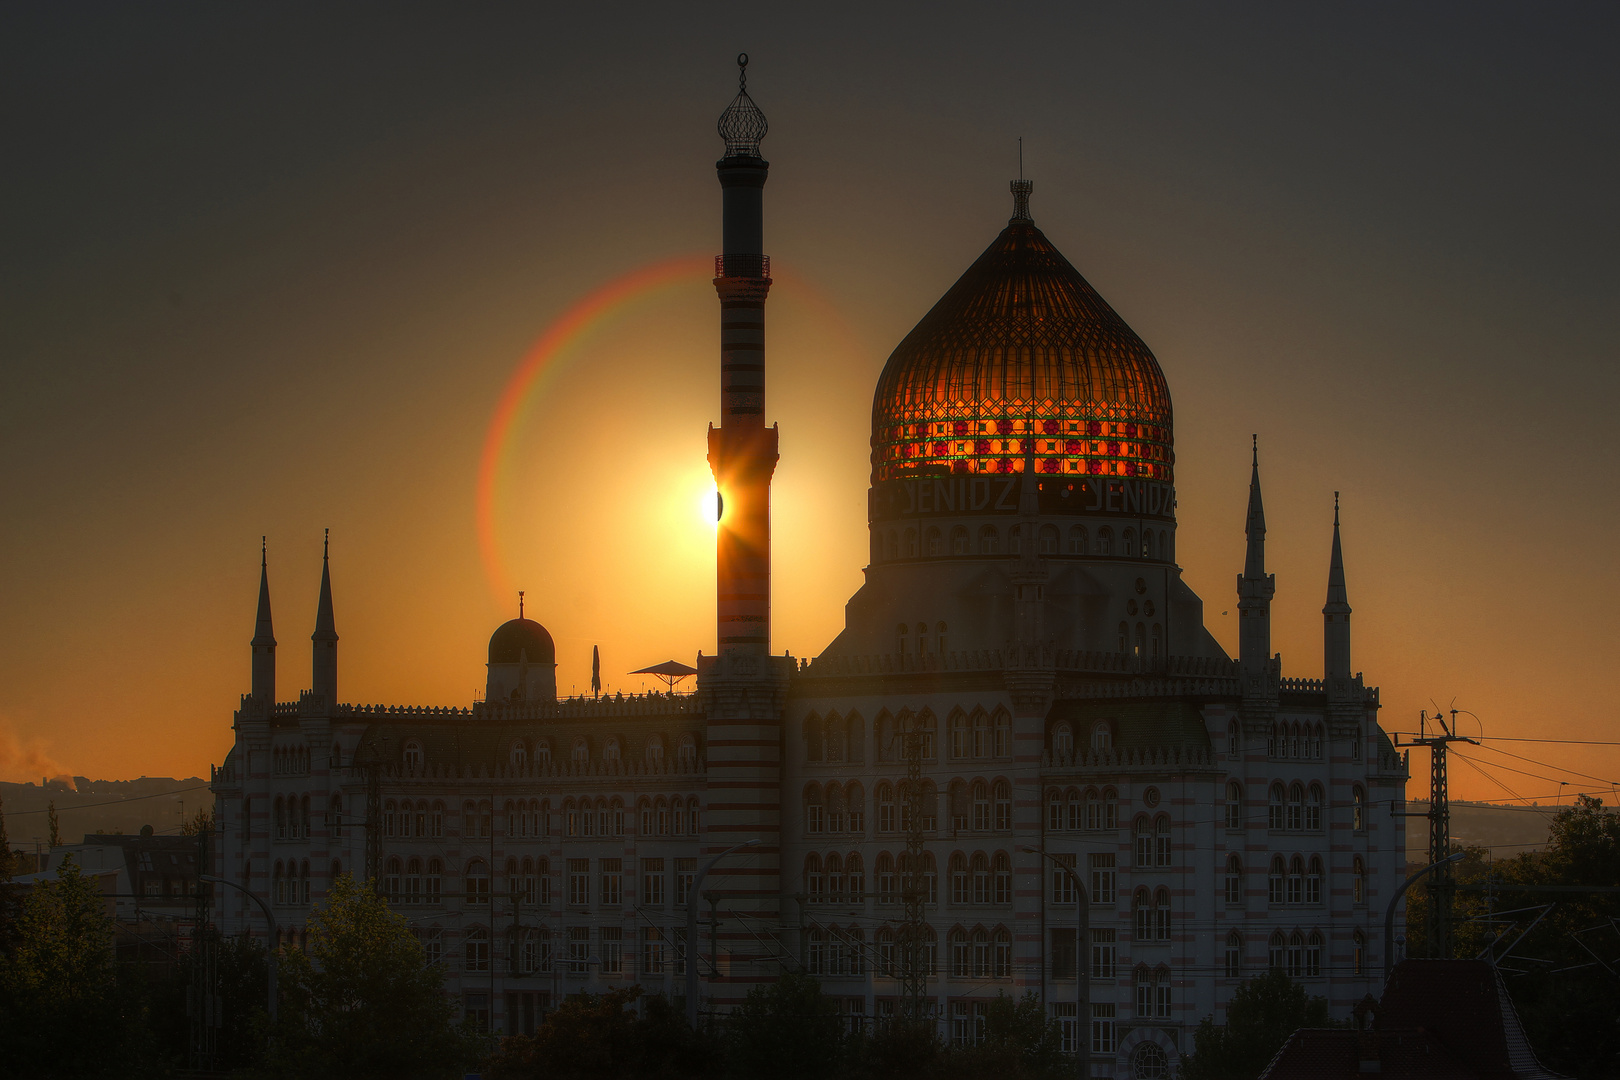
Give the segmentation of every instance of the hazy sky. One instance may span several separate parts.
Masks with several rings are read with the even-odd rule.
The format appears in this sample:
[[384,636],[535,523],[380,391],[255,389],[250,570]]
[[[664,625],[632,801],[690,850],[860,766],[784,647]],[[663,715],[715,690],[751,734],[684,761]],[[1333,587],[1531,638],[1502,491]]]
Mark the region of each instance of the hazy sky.
[[[1036,221],[1157,353],[1175,396],[1181,559],[1217,637],[1232,649],[1250,432],[1260,433],[1276,597],[1274,640],[1289,675],[1318,676],[1332,492],[1342,490],[1356,667],[1383,690],[1385,728],[1411,731],[1419,709],[1456,701],[1496,736],[1620,740],[1612,678],[1617,641],[1615,361],[1620,7],[1601,5],[819,5],[790,16],[763,5],[11,5],[0,11],[0,507],[0,777],[190,775],[223,758],[248,667],[260,534],[268,534],[283,700],[307,684],[323,527],[331,526],[342,696],[356,702],[467,704],[482,685],[485,642],[522,588],[559,643],[561,689],[585,685],[595,644],[611,687],[640,688],[626,670],[714,649],[712,528],[703,520],[705,425],[717,417],[717,303],[700,274],[613,306],[525,400],[498,508],[501,567],[481,563],[473,511],[480,450],[504,385],[549,325],[610,281],[662,260],[713,254],[720,240],[714,121],[735,90],[733,55],[751,53],[750,89],[770,119],[766,238],[779,281],[771,302],[768,418],[782,425],[776,489],[776,649],[814,656],[834,636],[861,574],[871,390],[887,353],[1004,225],[1022,135]],[[1465,749],[1526,798],[1620,777],[1613,748],[1497,744],[1557,768]],[[1453,794],[1504,797],[1505,791],[1458,763]]]

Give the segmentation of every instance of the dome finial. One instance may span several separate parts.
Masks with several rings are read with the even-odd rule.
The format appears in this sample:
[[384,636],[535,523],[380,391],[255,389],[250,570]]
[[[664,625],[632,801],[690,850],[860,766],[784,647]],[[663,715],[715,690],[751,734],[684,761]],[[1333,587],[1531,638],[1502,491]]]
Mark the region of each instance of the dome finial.
[[523,590],[519,590],[518,594],[519,598],[519,619],[524,618],[524,599],[525,593]]
[[1029,207],[1029,201],[1033,188],[1033,182],[1025,179],[1019,179],[1011,182],[1011,191],[1014,197],[1014,211],[1010,222],[1015,223],[1032,223]]
[[718,132],[726,144],[725,158],[760,156],[760,143],[767,133],[768,124],[763,113],[752,100],[746,89],[746,67],[749,59],[746,53],[739,53],[737,59],[739,83],[739,93],[722,114],[717,125]]

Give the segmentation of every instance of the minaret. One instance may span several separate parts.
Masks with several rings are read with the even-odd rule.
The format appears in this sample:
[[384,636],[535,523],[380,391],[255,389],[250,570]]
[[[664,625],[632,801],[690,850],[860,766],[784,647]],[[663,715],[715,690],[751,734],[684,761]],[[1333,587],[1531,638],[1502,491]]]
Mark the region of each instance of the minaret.
[[723,193],[723,254],[717,258],[715,284],[721,305],[721,425],[708,431],[708,458],[721,499],[722,513],[717,532],[717,653],[725,655],[764,657],[770,650],[770,482],[778,457],[777,428],[765,428],[764,311],[770,285],[769,260],[762,252],[762,193],[769,168],[758,147],[768,128],[765,117],[746,92],[746,53],[739,56],[739,93],[720,117],[718,128],[727,152],[716,166]]
[[261,572],[255,634],[251,642],[252,656],[252,699],[267,720],[272,715],[275,701],[275,653],[276,643],[273,633],[270,597],[267,574],[267,540],[261,537]]
[[1335,509],[1327,595],[1324,609],[1324,676],[1330,695],[1341,696],[1335,693],[1337,687],[1347,690],[1351,672],[1350,618],[1352,609],[1348,603],[1341,547],[1339,512],[1339,493],[1335,491]]
[[335,629],[329,569],[329,528],[323,543],[323,568],[315,630],[313,634],[312,691],[324,699],[324,706],[329,712],[337,703],[337,644],[339,639]]
[[1244,573],[1236,579],[1239,602],[1239,643],[1240,665],[1246,677],[1264,672],[1271,658],[1269,607],[1275,593],[1275,576],[1265,572],[1265,539],[1266,529],[1258,467],[1257,435],[1254,435],[1252,449],[1253,455],[1246,528],[1247,550]]

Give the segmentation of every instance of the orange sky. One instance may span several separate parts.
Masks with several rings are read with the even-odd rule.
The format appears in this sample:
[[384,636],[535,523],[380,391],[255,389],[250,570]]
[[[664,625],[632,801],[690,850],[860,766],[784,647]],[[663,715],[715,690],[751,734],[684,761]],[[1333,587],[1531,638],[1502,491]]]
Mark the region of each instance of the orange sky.
[[[168,24],[106,9],[95,33],[39,13],[0,30],[13,76],[0,262],[0,566],[0,777],[192,775],[224,756],[235,699],[247,687],[259,534],[268,533],[283,699],[307,683],[322,529],[331,526],[342,696],[356,702],[466,704],[481,685],[484,643],[516,599],[492,593],[479,558],[473,499],[481,442],[503,386],[545,328],[606,281],[662,259],[713,252],[719,240],[713,121],[732,93],[730,54],[749,47],[752,91],[770,118],[767,248],[782,271],[769,308],[769,415],[783,430],[775,503],[775,649],[813,656],[835,635],[863,564],[869,396],[886,354],[1002,226],[1021,133],[1040,226],[1158,354],[1175,398],[1181,562],[1219,640],[1235,650],[1233,577],[1241,568],[1249,432],[1260,432],[1276,599],[1273,636],[1287,675],[1317,676],[1333,490],[1342,490],[1356,667],[1383,690],[1385,728],[1412,730],[1419,709],[1456,702],[1496,737],[1620,740],[1607,674],[1615,651],[1615,265],[1614,73],[1594,43],[1613,34],[1572,14],[1335,15],[1032,11],[1018,33],[969,9],[946,9],[925,27],[876,16],[851,40],[848,16],[687,20],[503,25],[497,15],[408,10],[384,28],[333,13],[215,12]],[[594,644],[611,688],[640,689],[627,670],[712,649],[713,530],[703,517],[705,425],[717,417],[716,312],[712,287],[696,279],[620,307],[559,364],[526,408],[500,519],[510,575],[559,644],[559,688],[585,686]],[[1620,776],[1611,747],[1497,744],[1552,767],[1465,749],[1500,781],[1527,798]],[[1503,797],[1505,791],[1458,763],[1454,797]]]

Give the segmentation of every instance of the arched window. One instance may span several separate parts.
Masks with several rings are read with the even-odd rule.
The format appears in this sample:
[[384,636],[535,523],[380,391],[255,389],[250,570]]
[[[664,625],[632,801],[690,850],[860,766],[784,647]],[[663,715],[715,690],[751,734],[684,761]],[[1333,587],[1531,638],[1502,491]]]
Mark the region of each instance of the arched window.
[[1320,759],[1322,756],[1323,744],[1323,727],[1320,723],[1312,727],[1311,738],[1311,752],[1310,756],[1315,759]]
[[487,931],[482,927],[472,927],[467,931],[464,944],[464,954],[465,970],[472,972],[490,971],[490,944]]
[[310,903],[310,868],[308,860],[303,860],[300,865],[299,892],[299,902],[305,904]]
[[1161,965],[1154,973],[1155,1007],[1155,1016],[1161,1019],[1168,1019],[1171,1014],[1171,1007],[1172,979],[1170,970],[1166,967]]
[[992,884],[988,857],[983,852],[974,853],[971,862],[972,890],[973,904],[988,904],[992,902]]
[[835,713],[831,713],[826,719],[823,729],[823,735],[825,746],[825,760],[829,763],[842,763],[845,759],[845,734],[842,719]]
[[1170,817],[1165,814],[1159,814],[1155,820],[1155,832],[1154,865],[1160,867],[1167,867],[1171,865],[1171,852],[1172,830]]
[[1304,970],[1305,939],[1300,932],[1295,931],[1289,936],[1286,957],[1286,972],[1292,978],[1299,978],[1304,976]]
[[877,886],[877,900],[879,904],[893,904],[899,899],[893,857],[889,852],[883,852],[878,855],[876,864]]
[[1231,720],[1228,726],[1228,755],[1237,755],[1241,754],[1241,726],[1237,720]]
[[1364,859],[1359,855],[1355,855],[1352,861],[1352,896],[1354,905],[1362,905],[1366,903],[1366,869]]
[[809,784],[805,790],[805,813],[806,831],[811,834],[820,834],[826,830],[826,819],[822,791],[819,784]]
[[863,718],[857,713],[851,713],[844,722],[846,759],[852,763],[864,763],[865,755],[865,726]]
[[548,740],[539,740],[534,744],[533,755],[536,769],[542,771],[549,770],[551,766],[551,748]]
[[1322,824],[1323,791],[1319,784],[1313,782],[1309,787],[1305,807],[1304,828],[1309,831],[1321,831]]
[[428,861],[426,873],[423,884],[423,889],[425,902],[431,904],[440,904],[442,895],[443,862],[439,859],[433,858]]
[[1115,789],[1108,787],[1103,790],[1103,829],[1118,829],[1118,797]]
[[401,885],[401,879],[403,875],[403,864],[401,859],[397,857],[392,857],[387,861],[384,882],[384,894],[392,902],[397,902],[402,898]]
[[1162,1080],[1170,1075],[1168,1058],[1164,1050],[1154,1043],[1144,1042],[1137,1047],[1132,1058],[1132,1080]]
[[1171,936],[1171,900],[1169,890],[1164,887],[1159,887],[1154,894],[1154,939],[1160,941],[1169,941]]
[[1242,784],[1237,781],[1229,781],[1226,787],[1226,802],[1225,807],[1226,829],[1241,830],[1244,826],[1243,799],[1243,791]]
[[990,938],[988,931],[981,927],[974,930],[972,936],[972,965],[973,977],[977,979],[991,978],[991,961]]
[[982,780],[977,780],[972,783],[970,790],[972,821],[972,828],[976,831],[989,831],[990,825],[990,805],[988,784]]
[[952,904],[966,904],[970,902],[970,882],[968,874],[968,866],[966,857],[963,853],[957,852],[952,855],[948,864],[952,890]]
[[1152,821],[1143,814],[1136,819],[1134,828],[1135,838],[1135,866],[1140,867],[1151,867],[1153,863],[1154,841],[1154,829]]
[[1066,758],[1073,754],[1073,734],[1072,727],[1066,722],[1061,722],[1053,727],[1053,751],[1055,755]]
[[1149,645],[1149,658],[1157,661],[1161,655],[1163,634],[1161,624],[1155,622],[1150,626]]
[[1153,973],[1144,963],[1136,967],[1133,972],[1133,982],[1136,1016],[1140,1018],[1150,1018],[1153,1014]]
[[842,859],[838,854],[832,853],[827,855],[824,862],[827,884],[827,900],[835,904],[843,902],[845,880]]
[[1097,533],[1097,555],[1106,556],[1113,554],[1113,535],[1111,529],[1105,526],[1099,529]]
[[1010,978],[1012,974],[1012,952],[1013,942],[1011,932],[1004,927],[999,927],[995,932],[993,940],[993,965],[991,976],[995,978]]
[[909,625],[901,623],[896,627],[896,652],[898,656],[903,657],[908,655],[909,631]]
[[343,807],[342,796],[336,794],[331,797],[328,814],[328,827],[332,836],[337,837],[343,837]]
[[1268,966],[1273,969],[1284,969],[1286,962],[1286,939],[1281,931],[1275,931],[1268,940]]
[[967,717],[958,711],[952,714],[948,722],[950,731],[950,751],[952,759],[963,759],[969,756],[969,739],[970,735]]
[[[283,862],[277,861],[274,865],[272,878],[273,882],[273,902],[278,905],[287,904]],[[386,878],[385,880],[385,893],[386,891]]]
[[820,976],[828,973],[827,941],[825,932],[819,928],[813,928],[808,935],[808,951],[807,964],[810,974]]
[[805,890],[811,903],[819,903],[824,899],[825,889],[825,882],[821,860],[818,854],[812,853],[806,856],[804,874]]
[[1138,622],[1135,627],[1133,655],[1138,658],[1145,656],[1147,643],[1144,623]]
[[1120,555],[1127,557],[1134,557],[1136,553],[1135,548],[1136,535],[1134,529],[1127,528],[1122,531],[1121,536]]
[[1001,548],[999,532],[994,526],[986,525],[981,528],[979,535],[979,555],[1000,555]]
[[932,557],[942,556],[945,552],[944,539],[941,530],[935,526],[930,526],[927,530],[925,538],[927,554]]
[[826,790],[827,816],[827,831],[831,833],[843,833],[847,825],[847,807],[843,788],[836,784],[829,784]]
[[1144,529],[1141,535],[1141,549],[1140,554],[1143,559],[1153,559],[1153,534],[1150,530]]
[[1009,715],[999,710],[994,716],[994,746],[993,750],[995,758],[1005,758],[1010,759],[1012,755],[1011,736],[1011,719]]
[[915,528],[907,527],[902,534],[904,557],[913,559],[919,556],[919,542],[918,533]]
[[1044,556],[1057,555],[1060,538],[1059,530],[1055,526],[1049,525],[1043,525],[1038,532],[1038,553]]
[[1112,749],[1113,737],[1112,725],[1109,721],[1103,720],[1095,723],[1092,728],[1090,738],[1092,750],[1099,751],[1106,751]]
[[647,764],[655,771],[661,771],[665,760],[665,746],[662,736],[655,735],[650,737],[646,745],[645,755]]
[[1139,887],[1134,891],[1132,899],[1133,929],[1133,937],[1139,943],[1153,940],[1153,909],[1151,891],[1145,887]]
[[589,745],[584,737],[576,737],[572,744],[571,757],[572,762],[577,766],[586,765],[589,760]]
[[1268,874],[1268,904],[1279,905],[1285,903],[1285,888],[1286,872],[1285,861],[1281,855],[1274,855],[1271,861]]
[[962,526],[956,526],[951,532],[951,551],[953,555],[969,555],[971,546],[968,530]]
[[1046,797],[1048,812],[1048,831],[1056,832],[1062,830],[1064,826],[1064,805],[1062,796],[1058,789],[1048,789]]
[[1088,538],[1086,528],[1077,525],[1070,528],[1068,536],[1068,554],[1082,556],[1088,553]]
[[1022,544],[1023,539],[1022,528],[1017,525],[1013,525],[1008,531],[1008,552],[1012,555],[1020,555],[1023,549]]
[[950,970],[953,978],[965,979],[971,977],[970,956],[970,942],[967,932],[959,927],[950,932],[947,939],[950,959]]
[[983,712],[975,712],[971,720],[971,742],[972,756],[976,759],[985,759],[991,756],[991,740],[989,719]]
[[277,839],[287,839],[287,834],[285,804],[282,796],[277,796],[274,803],[275,834]]
[[851,853],[845,861],[846,887],[846,895],[849,902],[855,904],[863,902],[865,895],[865,886],[864,863],[859,853]]
[[685,734],[678,751],[678,762],[681,772],[692,772],[696,770],[698,763],[698,751],[694,737],[690,734]]
[[880,833],[890,833],[894,831],[896,826],[894,793],[892,787],[886,781],[879,785],[876,793],[877,811],[877,828]]
[[610,736],[607,740],[603,750],[603,757],[605,761],[618,762],[621,756],[621,745],[618,736]]
[[1366,827],[1365,802],[1365,792],[1359,784],[1352,788],[1352,827],[1354,831],[1359,832],[1364,831]]
[[927,622],[918,622],[915,629],[916,637],[917,652],[920,657],[929,651],[929,628]]
[[1303,819],[1304,789],[1303,785],[1296,781],[1290,787],[1288,793],[1287,818],[1287,829],[1294,831],[1302,830],[1304,824]]
[[1305,883],[1305,892],[1304,903],[1318,905],[1322,903],[1322,890],[1323,868],[1322,859],[1314,854],[1309,861]]
[[1002,779],[996,781],[993,788],[994,810],[994,828],[998,831],[1007,831],[1012,829],[1012,796],[1010,784],[1007,780]]
[[1242,864],[1240,856],[1234,853],[1228,855],[1226,863],[1224,896],[1226,904],[1239,907],[1243,902],[1243,875]]
[[994,856],[992,862],[993,893],[992,902],[999,905],[1012,904],[1012,872],[1010,858],[1007,853],[998,851]]
[[847,830],[853,834],[865,834],[864,804],[864,789],[859,782],[851,782],[846,788],[844,793],[845,811],[847,815]]
[[1243,961],[1243,937],[1239,931],[1234,930],[1228,933],[1226,940],[1225,957],[1225,975],[1229,978],[1238,978],[1242,977]]
[[525,769],[527,764],[527,749],[523,741],[515,741],[509,749],[509,763],[514,770],[521,771]]
[[408,904],[418,904],[422,902],[422,862],[420,858],[412,857],[406,863],[403,885],[402,902]]
[[421,743],[415,740],[409,740],[403,746],[403,761],[409,771],[415,772],[421,769],[424,759],[423,748]]
[[1070,807],[1069,828],[1082,828],[1095,831],[1102,827],[1102,802],[1100,793],[1095,787],[1086,789],[1083,796],[1077,799],[1071,789],[1069,805]]
[[1269,803],[1268,826],[1270,830],[1277,831],[1285,828],[1285,792],[1281,783],[1273,783],[1269,790]]
[[1287,882],[1287,904],[1299,904],[1303,902],[1304,861],[1299,855],[1294,855],[1289,862],[1289,870]]

